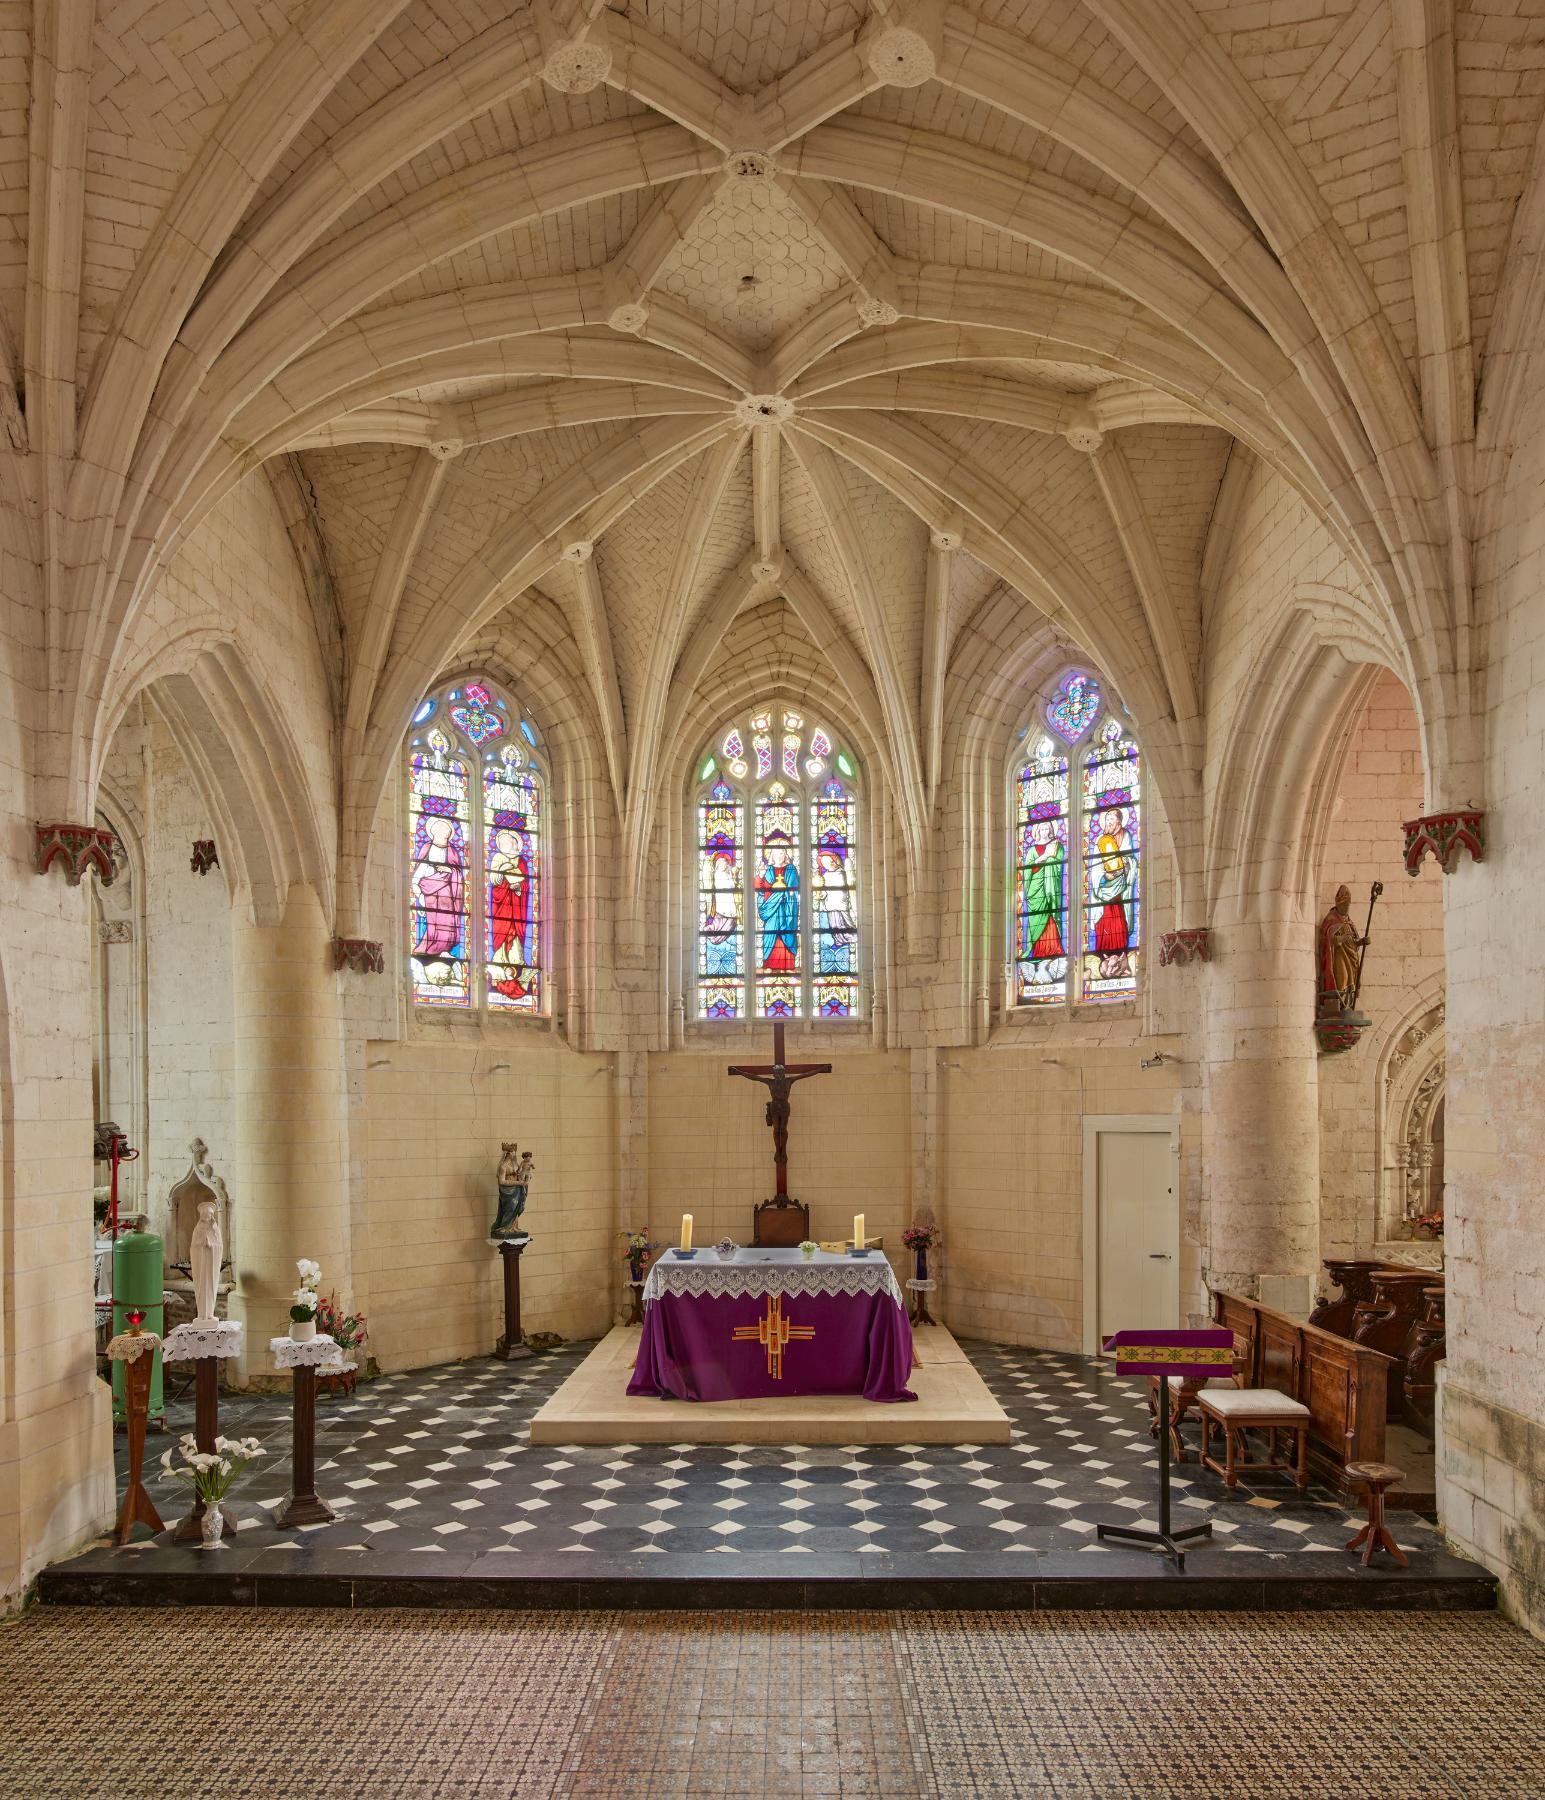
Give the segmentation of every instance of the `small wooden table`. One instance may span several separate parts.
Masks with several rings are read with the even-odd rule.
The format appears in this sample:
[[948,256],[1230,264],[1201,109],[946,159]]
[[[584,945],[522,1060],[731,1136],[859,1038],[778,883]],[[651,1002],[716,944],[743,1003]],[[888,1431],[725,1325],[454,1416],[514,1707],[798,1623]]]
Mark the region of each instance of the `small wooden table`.
[[1348,1485],[1366,1487],[1367,1522],[1346,1547],[1350,1551],[1363,1545],[1362,1564],[1368,1567],[1376,1550],[1383,1549],[1402,1567],[1409,1566],[1408,1558],[1402,1553],[1384,1522],[1385,1491],[1404,1477],[1405,1472],[1397,1467],[1379,1462],[1353,1462],[1346,1465],[1345,1474]]

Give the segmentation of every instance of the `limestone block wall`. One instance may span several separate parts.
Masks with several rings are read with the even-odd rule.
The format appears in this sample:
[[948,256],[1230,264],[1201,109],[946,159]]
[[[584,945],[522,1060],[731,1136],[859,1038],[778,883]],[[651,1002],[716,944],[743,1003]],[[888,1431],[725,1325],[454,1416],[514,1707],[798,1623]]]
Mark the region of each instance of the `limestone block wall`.
[[524,1048],[512,1032],[494,1045],[427,1031],[408,1040],[368,1044],[364,1076],[368,1129],[365,1217],[355,1228],[353,1301],[369,1314],[374,1353],[385,1370],[408,1368],[490,1353],[503,1325],[500,1255],[485,1241],[496,1212],[495,1174],[501,1139],[533,1147],[537,1168],[525,1221],[533,1240],[522,1261],[523,1322],[527,1331],[554,1331],[569,1339],[599,1335],[610,1325],[617,1303],[621,1248],[614,1216],[612,1057],[576,1055],[544,1044]]
[[1352,887],[1354,922],[1362,930],[1371,882],[1382,881],[1384,890],[1377,904],[1360,1005],[1374,1023],[1352,1051],[1320,1059],[1318,1070],[1321,1196],[1320,1257],[1366,1255],[1379,1237],[1380,1162],[1389,1150],[1381,1140],[1386,1123],[1381,1106],[1382,1053],[1414,1009],[1441,996],[1444,969],[1442,881],[1431,865],[1415,880],[1404,873],[1401,822],[1423,811],[1423,768],[1418,722],[1408,693],[1394,673],[1382,673],[1351,738],[1319,868],[1318,910],[1327,910],[1341,881]]
[[[944,1200],[939,1209],[945,1229],[943,1315],[956,1334],[1072,1352],[1082,1351],[1084,1280],[1084,1120],[1086,1116],[1140,1114],[1178,1117],[1185,1064],[1170,1063],[1145,1071],[1138,1064],[1157,1047],[1140,1039],[1103,1045],[1059,1037],[1055,1043],[1033,1048],[1001,1045],[942,1053],[941,1123]],[[1201,1306],[1195,1194],[1188,1197],[1182,1185],[1182,1309],[1190,1314]],[[1182,1123],[1182,1149],[1193,1127]]]
[[1487,849],[1483,864],[1464,863],[1443,880],[1448,977],[1447,1052],[1446,1233],[1449,1351],[1441,1402],[1442,1452],[1438,1460],[1441,1518],[1454,1541],[1502,1573],[1508,1603],[1538,1632],[1545,1633],[1545,1228],[1545,1119],[1540,1072],[1545,1068],[1545,932],[1540,926],[1539,897],[1545,886],[1545,841],[1539,830],[1545,734],[1545,397],[1536,382],[1511,467],[1505,508],[1483,565],[1491,571],[1481,610],[1489,618],[1486,763]]
[[[789,1157],[789,1192],[811,1208],[811,1231],[817,1240],[848,1239],[856,1211],[865,1213],[867,1235],[883,1235],[894,1265],[902,1269],[900,1231],[911,1218],[915,1202],[908,1057],[902,1052],[878,1052],[823,1034],[793,1033],[788,1040],[789,1061],[831,1061],[834,1073],[799,1083],[793,1091]],[[676,1242],[682,1213],[694,1214],[694,1242],[711,1245],[724,1236],[751,1243],[753,1206],[774,1192],[772,1135],[765,1122],[766,1088],[726,1075],[727,1064],[769,1061],[770,1045],[765,1030],[759,1043],[732,1042],[648,1057],[649,1223],[655,1237]]]
[[[148,728],[146,871],[150,903],[146,909],[146,1023],[148,1115],[146,1189],[153,1229],[164,1232],[168,1189],[188,1170],[188,1141],[196,1135],[207,1141],[217,1169],[230,1178],[234,1151],[231,901],[226,879],[218,869],[200,877],[189,867],[192,841],[216,836],[213,823],[187,766],[162,721],[153,717]],[[234,1228],[239,1231],[240,1201],[238,1185]]]

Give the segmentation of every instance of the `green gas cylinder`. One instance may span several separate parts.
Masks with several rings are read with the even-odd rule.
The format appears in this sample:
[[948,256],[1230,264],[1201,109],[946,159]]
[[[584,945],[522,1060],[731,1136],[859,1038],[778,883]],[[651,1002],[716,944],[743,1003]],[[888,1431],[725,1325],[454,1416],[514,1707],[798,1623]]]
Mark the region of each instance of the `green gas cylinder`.
[[[142,1311],[141,1328],[164,1336],[163,1275],[163,1241],[158,1235],[133,1229],[118,1236],[113,1253],[114,1336],[129,1331],[129,1311]],[[149,1400],[149,1416],[155,1420],[164,1416],[162,1359],[159,1349],[154,1354]],[[125,1420],[124,1365],[113,1363],[113,1411],[115,1423]]]

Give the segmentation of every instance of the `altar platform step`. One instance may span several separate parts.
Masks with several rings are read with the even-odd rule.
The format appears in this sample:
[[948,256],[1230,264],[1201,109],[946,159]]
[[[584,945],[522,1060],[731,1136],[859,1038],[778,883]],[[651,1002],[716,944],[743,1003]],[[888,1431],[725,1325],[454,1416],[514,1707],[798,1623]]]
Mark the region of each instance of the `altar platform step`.
[[909,1384],[918,1397],[916,1403],[877,1404],[855,1395],[806,1396],[706,1403],[628,1397],[625,1390],[639,1349],[640,1328],[620,1326],[613,1329],[535,1415],[530,1427],[532,1445],[599,1444],[1007,1444],[1011,1439],[1012,1421],[948,1330],[941,1326],[921,1327],[913,1333],[917,1360]]

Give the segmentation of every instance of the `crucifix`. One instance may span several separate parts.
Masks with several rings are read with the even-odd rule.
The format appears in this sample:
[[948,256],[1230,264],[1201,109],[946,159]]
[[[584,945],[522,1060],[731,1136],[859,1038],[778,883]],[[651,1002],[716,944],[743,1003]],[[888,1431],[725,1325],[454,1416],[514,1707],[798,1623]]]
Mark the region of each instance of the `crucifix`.
[[791,1113],[790,1090],[796,1082],[833,1071],[830,1063],[786,1064],[785,1059],[785,1027],[783,1022],[775,1020],[773,1059],[771,1065],[731,1065],[728,1070],[731,1075],[762,1083],[768,1089],[769,1097],[766,1108],[766,1122],[773,1132],[776,1179],[776,1200],[781,1203],[787,1203],[787,1153],[788,1131]]

